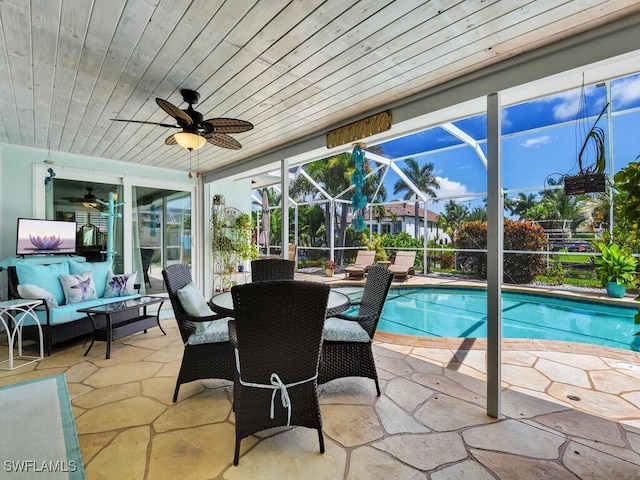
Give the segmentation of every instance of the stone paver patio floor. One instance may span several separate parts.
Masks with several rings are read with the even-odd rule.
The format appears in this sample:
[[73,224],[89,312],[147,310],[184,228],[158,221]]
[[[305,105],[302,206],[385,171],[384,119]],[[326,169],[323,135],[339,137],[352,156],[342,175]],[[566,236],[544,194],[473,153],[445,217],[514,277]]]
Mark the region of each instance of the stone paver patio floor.
[[[640,353],[571,343],[530,340],[504,340],[503,345],[503,379],[502,416],[499,420],[486,415],[486,341],[481,339],[438,339],[401,336],[378,332],[374,349],[383,394],[377,398],[372,380],[351,378],[334,381],[319,388],[327,452],[319,454],[316,431],[301,428],[275,429],[243,440],[239,467],[233,467],[234,432],[231,383],[219,380],[199,381],[182,386],[177,404],[171,402],[182,351],[177,327],[172,319],[162,320],[167,337],[156,328],[114,342],[110,360],[104,359],[104,343],[97,344],[86,358],[82,342],[56,348],[53,355],[34,365],[0,373],[0,386],[59,373],[66,374],[83,458],[88,479],[281,479],[286,478],[341,479],[514,479],[537,478],[570,479],[640,479]],[[6,358],[6,345],[0,347],[0,355]]]

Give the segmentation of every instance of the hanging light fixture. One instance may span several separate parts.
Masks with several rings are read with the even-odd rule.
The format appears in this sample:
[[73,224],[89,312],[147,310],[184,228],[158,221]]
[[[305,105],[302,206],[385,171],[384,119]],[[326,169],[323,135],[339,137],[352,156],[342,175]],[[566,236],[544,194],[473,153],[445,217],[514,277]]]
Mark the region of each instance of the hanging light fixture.
[[189,150],[197,150],[203,147],[207,140],[201,136],[194,133],[186,132],[184,131],[174,134],[174,137],[177,143],[182,147]]

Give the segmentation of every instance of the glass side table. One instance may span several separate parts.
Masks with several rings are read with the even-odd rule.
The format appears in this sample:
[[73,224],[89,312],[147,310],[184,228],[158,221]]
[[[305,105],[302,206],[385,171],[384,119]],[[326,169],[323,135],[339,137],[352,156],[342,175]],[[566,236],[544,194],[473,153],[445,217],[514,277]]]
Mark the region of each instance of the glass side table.
[[[0,322],[6,332],[8,340],[8,359],[0,362],[0,369],[5,370],[12,370],[42,360],[43,356],[43,332],[37,316],[34,309],[42,304],[41,300],[18,299],[0,302]],[[27,356],[23,355],[22,334],[24,323],[28,319],[32,319],[37,327],[39,338],[39,356]],[[17,347],[18,355],[14,357],[14,348]],[[8,364],[8,368],[3,365]]]

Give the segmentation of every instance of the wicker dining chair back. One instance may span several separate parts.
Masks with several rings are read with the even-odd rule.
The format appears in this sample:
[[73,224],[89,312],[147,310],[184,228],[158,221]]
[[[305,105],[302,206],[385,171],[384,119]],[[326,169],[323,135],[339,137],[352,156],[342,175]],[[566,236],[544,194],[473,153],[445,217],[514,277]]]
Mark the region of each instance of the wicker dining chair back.
[[382,265],[374,265],[369,269],[359,306],[357,315],[359,323],[369,335],[372,341],[374,336],[394,275]]
[[263,259],[252,260],[251,265],[252,281],[279,280],[294,280],[296,263],[292,260],[277,258],[265,258]]
[[334,341],[327,340],[326,336],[323,342],[318,384],[323,384],[335,379],[354,376],[374,379],[377,395],[381,394],[373,355],[372,342],[394,276],[392,272],[380,265],[374,265],[369,269],[359,308],[357,315],[337,314],[334,318],[348,322],[356,322],[369,337],[368,341],[354,341],[350,340]]
[[[234,305],[235,319],[229,322],[230,337],[235,349],[237,375],[234,385],[234,402],[236,441],[234,463],[238,464],[241,440],[257,432],[276,426],[301,426],[318,430],[320,452],[324,452],[322,425],[317,389],[317,378],[324,322],[330,287],[316,282],[286,281],[258,282],[231,287]],[[290,399],[290,408],[282,405],[285,398]],[[273,409],[273,419],[269,411]]]
[[189,284],[192,280],[190,266],[181,264],[176,264],[167,267],[162,271],[162,275],[184,346],[183,357],[174,392],[173,402],[176,402],[181,384],[203,379],[215,378],[233,381],[235,377],[235,369],[233,361],[233,353],[230,342],[205,343],[194,345],[188,343],[189,338],[196,330],[195,323],[196,319],[202,321],[210,321],[222,318],[219,314],[206,317],[194,317],[189,315],[183,307],[178,296],[177,291]]

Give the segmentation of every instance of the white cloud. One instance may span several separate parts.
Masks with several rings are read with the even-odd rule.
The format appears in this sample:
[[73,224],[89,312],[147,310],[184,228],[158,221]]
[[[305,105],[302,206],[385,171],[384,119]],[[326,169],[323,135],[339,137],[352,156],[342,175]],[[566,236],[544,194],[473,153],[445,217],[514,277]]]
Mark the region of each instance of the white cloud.
[[611,90],[614,97],[614,101],[617,107],[624,106],[637,100],[640,96],[640,76],[635,76],[616,82],[615,87]]
[[520,144],[522,146],[525,148],[533,148],[538,147],[541,145],[547,144],[551,142],[552,138],[547,135],[546,135],[534,138],[530,138]]
[[[560,102],[553,107],[553,111],[554,119],[561,122],[571,120],[575,120],[578,115],[580,107],[581,89],[580,88],[548,97],[539,101],[545,102]],[[585,97],[591,97],[597,94],[596,89],[599,88],[595,85],[585,86],[584,93]],[[596,106],[601,109],[604,105],[603,100],[599,100]],[[597,115],[597,112],[588,112],[592,115]]]
[[469,193],[465,185],[459,182],[450,180],[446,177],[442,177],[436,176],[435,179],[439,182],[440,188],[435,191],[438,197],[444,198],[448,197],[464,195]]
[[510,127],[514,124],[513,123],[508,117],[508,110],[506,109],[502,109],[501,112],[501,123],[503,127]]

